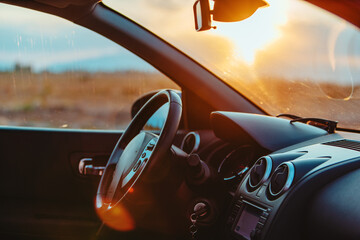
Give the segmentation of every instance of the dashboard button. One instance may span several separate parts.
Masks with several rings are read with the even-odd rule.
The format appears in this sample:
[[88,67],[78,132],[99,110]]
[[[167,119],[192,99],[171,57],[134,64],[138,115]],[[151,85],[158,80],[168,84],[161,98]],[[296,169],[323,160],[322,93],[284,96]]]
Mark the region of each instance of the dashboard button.
[[255,229],[262,230],[264,226],[264,224],[259,221],[258,224],[257,224]]
[[263,223],[265,223],[267,219],[263,217],[260,217],[259,219],[259,223],[265,224]]

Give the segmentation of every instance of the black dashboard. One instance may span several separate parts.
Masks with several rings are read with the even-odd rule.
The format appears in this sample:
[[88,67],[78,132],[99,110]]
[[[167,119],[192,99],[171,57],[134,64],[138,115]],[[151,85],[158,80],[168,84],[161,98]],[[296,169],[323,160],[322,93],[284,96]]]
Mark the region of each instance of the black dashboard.
[[[183,144],[190,146],[196,145],[196,150],[208,165],[215,169],[218,179],[224,182],[230,197],[224,209],[225,214],[219,217],[226,239],[359,239],[360,210],[355,203],[360,197],[359,185],[360,175],[360,144],[356,133],[339,132],[331,134],[322,129],[303,123],[292,123],[288,120],[273,117],[251,114],[228,112],[213,112],[211,116],[212,131],[199,133],[191,133],[192,139],[186,143],[186,136]],[[204,139],[206,144],[200,144]]]

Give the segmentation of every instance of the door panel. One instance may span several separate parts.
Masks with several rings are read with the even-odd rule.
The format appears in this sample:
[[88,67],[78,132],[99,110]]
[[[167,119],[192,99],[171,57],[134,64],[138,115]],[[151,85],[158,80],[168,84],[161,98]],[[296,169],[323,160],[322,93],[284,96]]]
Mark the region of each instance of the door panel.
[[84,157],[109,156],[122,132],[74,130],[56,130],[0,127],[0,164],[1,168],[0,181],[0,232],[2,236],[12,237],[58,239],[88,239],[94,235],[100,223],[94,210],[94,199],[99,178],[95,176],[81,176],[77,170],[77,162]]

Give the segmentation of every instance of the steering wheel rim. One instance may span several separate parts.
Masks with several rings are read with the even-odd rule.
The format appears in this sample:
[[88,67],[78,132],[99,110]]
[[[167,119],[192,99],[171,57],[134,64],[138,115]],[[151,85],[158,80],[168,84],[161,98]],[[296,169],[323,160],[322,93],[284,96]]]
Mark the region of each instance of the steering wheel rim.
[[[95,202],[97,213],[106,224],[113,208],[121,204],[120,203],[128,193],[132,191],[142,175],[146,172],[148,174],[154,169],[158,168],[159,164],[169,151],[178,128],[181,119],[182,105],[180,97],[175,91],[169,90],[162,90],[149,99],[134,117],[118,141],[109,159],[99,184]],[[168,114],[165,122],[158,136],[152,133],[141,131],[152,115],[165,104],[168,104]],[[155,180],[150,178],[148,176],[147,180]]]

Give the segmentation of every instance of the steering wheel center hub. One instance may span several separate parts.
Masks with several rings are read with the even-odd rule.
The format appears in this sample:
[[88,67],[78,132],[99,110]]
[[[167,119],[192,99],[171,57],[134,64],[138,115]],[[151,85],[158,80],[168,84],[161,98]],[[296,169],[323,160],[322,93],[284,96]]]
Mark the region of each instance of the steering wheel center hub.
[[158,137],[154,134],[147,132],[142,132],[132,139],[117,159],[116,166],[114,170],[111,182],[107,190],[107,195],[106,199],[112,205],[121,200],[124,196],[135,183],[138,178],[146,166],[149,159],[156,145]]
[[[157,137],[155,136],[149,136],[152,137],[149,141],[148,139],[149,137],[148,135],[144,140],[144,142],[140,145],[142,145],[147,142],[147,143],[143,149],[143,147],[139,148],[143,150],[138,152],[141,153],[137,155],[135,159],[126,171],[123,172],[121,178],[122,179],[121,183],[121,187],[125,187],[127,185],[132,185],[136,180],[136,176],[138,176],[142,171],[145,167],[152,153],[157,141]],[[149,133],[146,134],[150,135]]]

